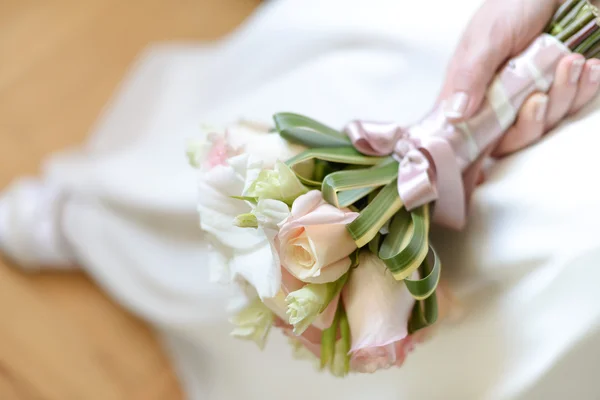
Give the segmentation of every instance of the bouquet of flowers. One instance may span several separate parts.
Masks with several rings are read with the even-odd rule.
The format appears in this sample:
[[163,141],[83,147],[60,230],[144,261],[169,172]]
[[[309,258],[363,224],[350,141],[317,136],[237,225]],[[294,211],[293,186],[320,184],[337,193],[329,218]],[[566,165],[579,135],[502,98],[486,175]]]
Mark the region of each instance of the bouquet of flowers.
[[247,301],[240,305],[231,321],[235,326],[233,336],[254,340],[262,348],[271,327],[277,327],[290,337],[296,351],[318,360],[318,366],[340,377],[353,372],[370,372],[402,364],[407,352],[422,340],[444,310],[450,295],[439,286],[442,265],[428,237],[431,222],[459,230],[465,225],[468,198],[481,160],[514,122],[518,111],[530,94],[550,89],[558,61],[572,51],[589,57],[600,57],[600,29],[597,10],[586,0],[570,0],[562,5],[545,31],[522,54],[507,63],[490,86],[487,97],[477,116],[466,122],[452,125],[439,109],[412,127],[404,128],[395,123],[353,121],[342,132],[307,117],[290,113],[275,114],[273,129],[244,124],[228,129],[224,135],[211,135],[209,143],[195,143],[190,147],[189,158],[201,170],[199,211],[202,229],[209,235],[216,250],[212,261],[216,280],[234,281],[247,294]]

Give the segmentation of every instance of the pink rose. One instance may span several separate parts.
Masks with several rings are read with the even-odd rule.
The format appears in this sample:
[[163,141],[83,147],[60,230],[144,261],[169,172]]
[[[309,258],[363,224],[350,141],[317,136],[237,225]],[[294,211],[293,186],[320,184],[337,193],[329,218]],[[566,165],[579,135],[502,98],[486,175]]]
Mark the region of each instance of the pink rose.
[[282,266],[288,270],[291,274],[303,282],[318,283],[323,283],[335,281],[348,271],[351,264],[349,256],[356,248],[356,244],[345,227],[360,215],[346,210],[341,210],[325,202],[320,191],[315,190],[298,197],[293,203],[290,216],[281,223],[277,241]]
[[403,282],[395,280],[383,262],[376,256],[368,252],[363,252],[360,257],[360,262],[357,268],[353,270],[349,280],[343,291],[343,298],[352,335],[351,358],[352,369],[361,372],[373,372],[379,369],[383,369],[402,364],[405,356],[412,348],[413,344],[412,340],[408,335],[408,323],[415,301]]
[[351,370],[364,373],[372,373],[380,369],[385,369],[394,366],[401,366],[409,352],[414,349],[414,338],[410,335],[403,339],[385,346],[367,348],[356,351],[351,358]]
[[[389,272],[381,260],[371,253],[366,252],[361,255],[359,266],[353,271],[342,295],[351,330],[352,342],[351,351],[351,370],[360,373],[372,373],[378,370],[401,366],[410,352],[414,350],[415,346],[426,341],[435,331],[435,326],[429,327],[409,335],[407,330],[408,322],[415,301],[405,287],[404,283],[396,281]],[[322,331],[331,325],[337,304],[337,300],[333,300],[328,310],[319,317],[329,316],[322,318],[321,325],[317,321],[300,336],[293,335],[293,326],[286,323],[284,319],[276,318],[274,325],[282,330],[285,335],[297,339],[315,356],[320,357]],[[441,283],[436,292],[438,301],[439,316],[438,323],[442,320],[449,319],[457,312],[456,300],[452,298],[450,291]],[[295,290],[302,284],[283,269],[283,286]]]

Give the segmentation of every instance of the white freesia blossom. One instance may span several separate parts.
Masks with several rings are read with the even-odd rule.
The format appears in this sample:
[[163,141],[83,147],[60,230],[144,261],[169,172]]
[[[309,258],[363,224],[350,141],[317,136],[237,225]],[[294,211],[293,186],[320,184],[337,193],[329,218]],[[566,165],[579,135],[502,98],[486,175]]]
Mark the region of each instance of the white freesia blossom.
[[232,280],[234,284],[229,286],[231,295],[227,310],[230,315],[239,313],[257,299],[257,293],[254,287],[248,283],[248,282],[239,275]]
[[266,306],[278,317],[283,321],[287,320],[286,312],[287,308],[286,300],[285,302],[286,295],[283,290],[279,290],[275,296],[269,298],[265,298],[263,301]]
[[[278,159],[287,160],[302,151],[303,147],[289,144],[278,135],[249,124],[238,124],[227,129],[227,146],[235,149],[239,154],[214,165],[210,168],[199,169],[199,193],[198,208],[201,228],[220,256],[210,259],[211,276],[222,282],[227,281],[235,283],[241,279],[256,289],[257,294],[264,299],[274,297],[280,290],[281,274],[278,256],[273,250],[270,238],[276,235],[274,223],[288,214],[289,210],[284,203],[260,202],[255,208],[247,202],[232,198],[242,195],[254,177],[266,168],[273,168]],[[258,229],[236,227],[234,223],[237,216],[252,213],[257,217]],[[195,164],[202,165],[206,154],[200,142],[192,142],[189,154]]]
[[252,212],[252,207],[246,202],[231,197],[241,195],[246,179],[246,171],[261,163],[246,153],[227,160],[226,165],[218,165],[202,175],[199,184],[200,193],[198,207],[201,229],[210,236],[209,240],[219,246],[213,245],[220,253],[226,255],[218,268],[223,270],[220,276],[229,276],[233,278],[240,275],[255,287],[260,297],[273,297],[279,289],[281,274],[278,260],[274,258],[271,245],[268,238],[263,230],[243,228],[235,226],[234,221],[238,215]]
[[290,216],[290,209],[288,205],[281,201],[269,199],[259,201],[256,207],[252,212],[256,217],[258,225],[264,229],[269,229],[278,230],[278,225]]
[[290,209],[288,205],[278,200],[264,199],[265,200],[260,200],[250,213],[241,214],[236,217],[234,221],[235,226],[247,228],[258,228],[272,231],[276,234],[278,230],[278,225],[288,217],[290,213]]
[[296,175],[285,163],[278,161],[273,169],[264,169],[259,172],[256,177],[252,176],[249,185],[245,191],[244,196],[255,197],[260,200],[267,199],[278,200],[290,204],[298,197],[308,191],[306,187],[300,182]]
[[287,307],[287,315],[289,319],[289,323],[294,326],[294,334],[300,335],[314,322],[317,317],[325,308],[332,298],[331,292],[338,285],[335,282],[326,284],[309,284],[298,290],[290,293],[286,298]]
[[231,335],[237,338],[254,341],[261,349],[263,349],[270,329],[273,323],[274,314],[257,298],[236,315],[229,320],[236,327],[232,330]]

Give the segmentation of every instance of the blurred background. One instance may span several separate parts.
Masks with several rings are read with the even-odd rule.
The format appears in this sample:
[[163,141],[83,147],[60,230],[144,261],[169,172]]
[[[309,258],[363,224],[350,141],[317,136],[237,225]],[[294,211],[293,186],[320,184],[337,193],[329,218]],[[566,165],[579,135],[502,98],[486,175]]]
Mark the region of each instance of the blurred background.
[[[36,173],[43,158],[52,152],[81,143],[131,65],[146,46],[152,43],[170,41],[201,41],[217,39],[231,31],[253,12],[259,0],[0,0],[0,189],[17,176]],[[112,302],[81,273],[48,273],[31,275],[21,272],[4,260],[0,262],[0,399],[89,400],[125,399],[130,400],[181,399],[182,395],[173,371],[149,329]]]

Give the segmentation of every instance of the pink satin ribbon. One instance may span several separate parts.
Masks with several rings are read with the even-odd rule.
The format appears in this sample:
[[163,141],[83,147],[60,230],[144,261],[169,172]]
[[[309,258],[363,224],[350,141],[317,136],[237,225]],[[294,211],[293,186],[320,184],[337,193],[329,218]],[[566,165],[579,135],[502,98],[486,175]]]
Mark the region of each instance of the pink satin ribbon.
[[357,150],[366,155],[377,156],[392,155],[399,163],[397,186],[399,195],[408,211],[436,200],[436,223],[461,229],[466,219],[465,212],[465,193],[462,182],[462,174],[453,149],[447,140],[434,136],[422,137],[411,135],[410,131],[393,124],[354,121],[347,126],[345,130]]
[[421,122],[406,129],[397,124],[355,121],[346,126],[345,131],[356,149],[363,154],[373,156],[392,156],[399,161],[398,182],[398,193],[408,211],[435,201],[434,223],[460,231],[466,223],[467,203],[472,185],[470,181],[465,184],[466,175],[473,176],[473,168],[481,169],[481,161],[498,142],[515,120],[519,109],[530,95],[536,92],[547,92],[551,85],[558,62],[571,51],[552,36],[544,34],[539,37],[519,56],[510,61],[500,72],[490,87],[487,97],[479,112],[467,122],[455,125],[449,123],[439,108]]

